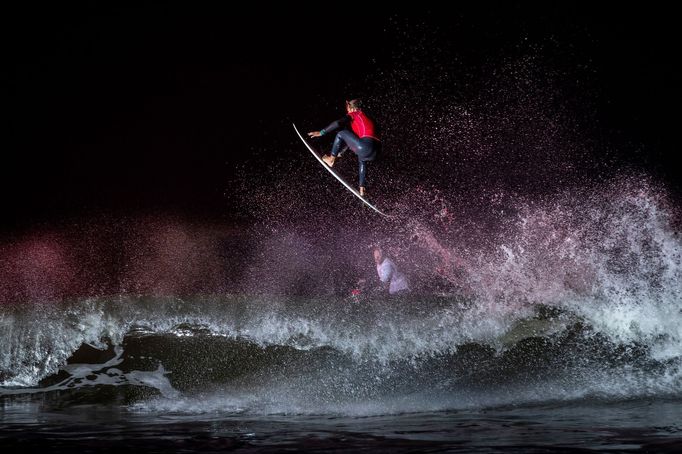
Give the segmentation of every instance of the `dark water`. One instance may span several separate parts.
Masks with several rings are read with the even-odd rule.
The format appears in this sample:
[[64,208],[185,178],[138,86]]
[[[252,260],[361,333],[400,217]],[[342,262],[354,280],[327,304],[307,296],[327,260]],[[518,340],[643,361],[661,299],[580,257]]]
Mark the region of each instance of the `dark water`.
[[311,452],[340,451],[369,452],[537,452],[591,451],[620,452],[678,452],[682,446],[682,412],[679,399],[642,399],[626,401],[584,401],[452,411],[357,417],[330,415],[238,415],[216,412],[194,415],[175,413],[137,411],[129,408],[113,406],[79,405],[63,409],[53,408],[48,404],[28,401],[3,404],[0,445],[7,449],[48,449],[52,452],[92,452],[143,449],[148,452],[184,451],[201,452],[278,452],[290,450],[303,450]]

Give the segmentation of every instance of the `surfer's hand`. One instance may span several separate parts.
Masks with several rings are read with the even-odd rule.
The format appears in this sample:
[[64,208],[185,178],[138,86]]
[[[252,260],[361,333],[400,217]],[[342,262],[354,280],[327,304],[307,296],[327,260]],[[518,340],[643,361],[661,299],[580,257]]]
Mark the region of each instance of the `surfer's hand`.
[[320,131],[313,131],[308,133],[308,136],[312,138],[316,137],[320,137],[321,135]]

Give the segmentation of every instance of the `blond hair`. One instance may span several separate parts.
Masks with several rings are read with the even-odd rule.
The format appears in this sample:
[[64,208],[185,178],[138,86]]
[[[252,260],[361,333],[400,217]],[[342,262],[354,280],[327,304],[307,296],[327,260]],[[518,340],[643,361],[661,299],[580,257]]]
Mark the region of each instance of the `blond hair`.
[[346,106],[350,109],[354,110],[361,109],[362,104],[361,100],[356,98],[356,99],[347,100],[346,102]]

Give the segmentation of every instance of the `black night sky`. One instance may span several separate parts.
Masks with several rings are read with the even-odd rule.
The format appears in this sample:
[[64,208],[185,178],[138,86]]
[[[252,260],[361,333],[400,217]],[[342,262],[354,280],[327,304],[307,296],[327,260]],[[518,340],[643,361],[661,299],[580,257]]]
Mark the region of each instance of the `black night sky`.
[[586,76],[599,129],[621,160],[664,179],[670,187],[679,192],[676,162],[680,92],[678,71],[672,70],[680,54],[676,18],[667,7],[627,7],[620,3],[578,6],[489,3],[478,7],[451,5],[452,10],[429,9],[369,10],[359,15],[351,5],[266,7],[241,12],[228,7],[152,4],[127,7],[95,4],[35,6],[5,12],[3,23],[4,134],[2,191],[4,228],[9,230],[101,212],[132,213],[157,211],[228,219],[235,213],[229,193],[240,189],[234,183],[246,162],[267,166],[280,159],[309,159],[290,152],[296,145],[290,122],[321,127],[342,114],[342,100],[352,96],[366,96],[366,74],[393,67],[406,42],[425,32],[436,45],[424,50],[455,71],[494,66],[495,59],[518,51],[518,43],[560,50],[550,61],[566,75]]

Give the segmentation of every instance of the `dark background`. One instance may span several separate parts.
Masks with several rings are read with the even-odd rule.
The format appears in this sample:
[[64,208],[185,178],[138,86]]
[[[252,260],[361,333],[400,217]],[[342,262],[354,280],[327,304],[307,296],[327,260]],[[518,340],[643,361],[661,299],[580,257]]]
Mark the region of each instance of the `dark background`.
[[423,8],[353,11],[358,5],[262,6],[245,11],[213,6],[148,4],[132,7],[89,5],[28,6],[3,13],[3,92],[4,119],[2,179],[3,229],[20,230],[35,223],[46,223],[100,212],[125,214],[163,212],[228,219],[238,214],[231,195],[246,163],[268,165],[279,148],[288,149],[292,143],[291,120],[322,126],[342,113],[342,99],[363,93],[366,74],[396,63],[402,46],[426,32],[438,45],[423,50],[446,63],[450,55],[457,55],[457,70],[484,65],[515,51],[517,42],[544,45],[549,42],[570,57],[555,56],[554,65],[578,68],[576,74],[589,74],[588,86],[596,95],[590,107],[620,160],[663,178],[674,191],[679,191],[678,142],[679,75],[673,68],[680,54],[676,18],[668,6],[633,7],[621,4],[537,5],[494,2],[475,7]]

